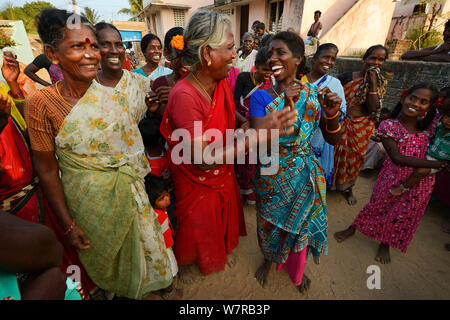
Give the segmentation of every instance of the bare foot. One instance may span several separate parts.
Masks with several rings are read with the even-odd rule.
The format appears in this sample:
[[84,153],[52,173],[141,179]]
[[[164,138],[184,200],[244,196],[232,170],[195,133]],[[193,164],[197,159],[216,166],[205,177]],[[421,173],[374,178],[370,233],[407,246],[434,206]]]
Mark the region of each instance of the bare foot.
[[262,287],[264,288],[267,282],[267,277],[270,271],[272,264],[273,263],[267,260],[264,260],[264,261],[257,270],[255,274],[255,278]]
[[305,293],[310,287],[311,283],[311,281],[304,273],[303,276],[301,284],[297,287],[301,293]]
[[402,188],[398,187],[394,189],[392,189],[391,188],[390,193],[395,196],[399,196],[402,195]]
[[380,243],[380,244],[375,260],[383,264],[387,264],[391,262],[390,258],[389,247],[387,244]]
[[234,267],[236,263],[236,256],[233,254],[229,254],[227,257],[227,266],[230,268]]
[[348,204],[351,205],[355,205],[357,203],[357,199],[354,196],[352,192],[352,189],[351,189],[347,191],[344,191],[344,196],[346,199]]
[[178,277],[179,281],[180,281],[184,284],[189,284],[194,282],[198,277],[194,272],[191,265],[186,265],[188,266],[179,266],[179,270]]
[[175,287],[177,286],[173,284],[170,286],[162,290],[161,298],[165,300],[178,300],[182,298],[183,296],[183,289]]
[[354,235],[356,230],[353,226],[351,226],[346,229],[335,233],[334,236],[334,237],[338,243],[342,242],[348,238],[349,237]]

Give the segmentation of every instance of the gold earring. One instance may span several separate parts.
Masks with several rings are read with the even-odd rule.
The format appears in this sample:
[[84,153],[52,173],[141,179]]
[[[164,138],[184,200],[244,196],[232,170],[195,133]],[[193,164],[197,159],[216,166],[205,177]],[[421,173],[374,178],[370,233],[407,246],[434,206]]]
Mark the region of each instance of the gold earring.
[[53,59],[52,64],[57,65],[60,63],[56,60],[54,60]]
[[208,61],[207,65],[208,67],[211,66],[211,61]]

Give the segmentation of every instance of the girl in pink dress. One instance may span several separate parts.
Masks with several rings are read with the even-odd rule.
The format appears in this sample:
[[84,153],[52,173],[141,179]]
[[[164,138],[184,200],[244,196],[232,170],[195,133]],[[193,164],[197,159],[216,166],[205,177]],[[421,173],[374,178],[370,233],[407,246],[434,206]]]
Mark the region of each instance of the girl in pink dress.
[[414,168],[420,167],[433,168],[441,168],[446,166],[445,161],[433,161],[425,159],[427,148],[434,135],[434,127],[432,123],[437,111],[433,105],[437,97],[437,91],[433,86],[426,84],[419,84],[407,90],[401,97],[400,101],[392,113],[391,118],[382,122],[379,127],[378,132],[388,156],[385,161],[377,180],[370,200],[359,213],[350,227],[334,234],[336,239],[339,243],[354,234],[356,230],[376,240],[381,241],[375,260],[383,264],[390,262],[389,247],[400,249],[404,254],[413,237],[415,232],[429,202],[436,176],[430,175],[421,180],[419,184],[405,192],[400,196],[393,196],[389,190],[397,187],[408,179]]

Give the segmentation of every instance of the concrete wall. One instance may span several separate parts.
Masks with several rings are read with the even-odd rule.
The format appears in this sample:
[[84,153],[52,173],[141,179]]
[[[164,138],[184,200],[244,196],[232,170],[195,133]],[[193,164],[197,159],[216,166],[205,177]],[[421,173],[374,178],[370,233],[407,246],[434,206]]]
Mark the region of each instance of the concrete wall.
[[[450,81],[449,77],[450,71],[450,64],[446,63],[402,61],[388,60],[383,66],[382,70],[385,74],[393,72],[392,80],[388,81],[388,87],[385,99],[384,106],[390,109],[393,109],[399,100],[399,95],[403,90],[408,88],[415,84],[423,82],[431,83],[439,89],[445,86],[450,86]],[[355,71],[360,70],[362,63],[362,59],[343,57],[338,57],[335,68],[332,70],[331,74],[336,76],[346,71]]]
[[349,54],[356,51],[363,51],[372,45],[379,44],[384,44],[387,36],[393,13],[396,4],[390,0],[359,0],[329,31],[321,36],[320,43],[333,42],[338,46],[340,51],[339,54]]

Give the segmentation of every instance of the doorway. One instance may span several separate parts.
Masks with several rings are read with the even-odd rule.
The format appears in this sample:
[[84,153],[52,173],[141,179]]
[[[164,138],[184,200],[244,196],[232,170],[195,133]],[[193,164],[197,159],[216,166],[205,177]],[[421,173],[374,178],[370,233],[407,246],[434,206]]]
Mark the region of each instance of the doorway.
[[242,39],[243,34],[249,31],[249,5],[244,5],[240,7],[240,11],[241,15],[240,16],[240,39]]

